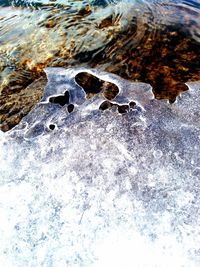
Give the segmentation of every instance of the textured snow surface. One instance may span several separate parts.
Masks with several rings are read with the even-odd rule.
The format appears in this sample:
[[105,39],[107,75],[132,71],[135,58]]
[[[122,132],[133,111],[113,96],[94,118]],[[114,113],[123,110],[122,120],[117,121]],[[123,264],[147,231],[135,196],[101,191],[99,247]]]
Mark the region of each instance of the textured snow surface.
[[[42,100],[17,127],[7,133],[0,132],[0,257],[1,267],[69,267],[73,266],[88,267],[170,267],[200,267],[200,170],[200,108],[200,83],[187,83],[190,89],[179,97],[175,104],[154,100],[150,85],[139,83],[131,83],[112,75],[94,70],[86,70],[104,80],[114,82],[120,88],[120,94],[111,102],[121,104],[127,104],[133,100],[137,104],[125,114],[121,114],[114,108],[103,111],[98,108],[105,99],[102,93],[86,100],[84,90],[76,84],[74,78],[81,69],[56,69],[46,69],[48,81]],[[67,105],[63,106],[49,102],[49,97],[63,94],[68,89],[70,96],[69,102],[74,105],[74,111],[68,114]],[[50,124],[56,125],[54,130],[49,129]]]

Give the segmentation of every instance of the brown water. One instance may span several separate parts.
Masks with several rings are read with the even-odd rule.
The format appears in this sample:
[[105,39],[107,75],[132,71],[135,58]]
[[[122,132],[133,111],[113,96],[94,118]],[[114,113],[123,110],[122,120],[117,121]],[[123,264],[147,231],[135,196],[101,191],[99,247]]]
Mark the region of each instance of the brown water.
[[200,1],[194,1],[84,1],[46,1],[46,3],[39,1],[37,3],[4,1],[0,7],[0,128],[5,131],[16,125],[40,99],[46,82],[46,78],[43,69],[48,66],[64,67],[81,65],[98,68],[117,74],[126,79],[150,83],[157,98],[167,98],[173,101],[179,92],[187,89],[185,82],[200,80]]

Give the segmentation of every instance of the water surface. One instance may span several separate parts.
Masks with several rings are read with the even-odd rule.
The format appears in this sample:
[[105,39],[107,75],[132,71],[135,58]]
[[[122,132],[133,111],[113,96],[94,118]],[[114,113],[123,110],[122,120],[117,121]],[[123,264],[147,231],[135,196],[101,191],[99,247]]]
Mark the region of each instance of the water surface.
[[23,116],[27,114],[33,105],[41,98],[46,79],[44,68],[48,66],[64,67],[73,66],[85,66],[96,67],[116,74],[132,81],[139,81],[151,84],[157,98],[167,98],[173,101],[178,93],[187,89],[185,82],[200,80],[200,59],[199,55],[200,47],[200,1],[82,1],[47,1],[1,1],[0,12],[0,115],[1,129],[5,131],[16,125]]

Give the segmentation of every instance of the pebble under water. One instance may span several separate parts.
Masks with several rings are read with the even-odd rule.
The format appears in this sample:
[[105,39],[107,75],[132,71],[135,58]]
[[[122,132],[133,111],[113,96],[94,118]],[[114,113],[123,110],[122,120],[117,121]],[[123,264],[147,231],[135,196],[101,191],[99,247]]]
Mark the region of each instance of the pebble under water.
[[[187,83],[189,90],[179,96],[173,104],[155,99],[150,85],[143,83],[132,83],[112,74],[93,69],[79,68],[46,68],[48,81],[41,102],[14,128],[6,133],[0,132],[0,160],[1,164],[0,175],[0,254],[1,264],[6,267],[37,266],[49,267],[94,266],[166,267],[170,266],[183,267],[198,267],[200,263],[200,214],[199,210],[200,200],[199,192],[200,164],[199,150],[200,146],[199,99],[200,83],[196,82]],[[92,92],[81,83],[80,76],[87,73],[89,79],[98,79],[101,89],[97,92]],[[115,93],[107,95],[107,89],[110,85]],[[73,110],[69,112],[69,105],[73,105]]]

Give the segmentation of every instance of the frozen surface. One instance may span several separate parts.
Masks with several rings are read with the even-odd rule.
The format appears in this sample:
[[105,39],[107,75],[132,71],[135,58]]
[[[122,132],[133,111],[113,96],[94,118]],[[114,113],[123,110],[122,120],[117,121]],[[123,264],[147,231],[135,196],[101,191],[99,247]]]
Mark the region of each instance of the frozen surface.
[[[114,82],[120,89],[119,95],[110,102],[120,105],[133,101],[137,103],[125,114],[119,114],[115,106],[110,110],[103,111],[98,108],[105,99],[102,93],[86,100],[84,90],[76,84],[74,78],[81,69],[47,69],[48,83],[41,101],[20,124],[8,133],[0,133],[0,257],[1,267],[70,267],[74,266],[89,267],[125,267],[196,267],[200,266],[200,154],[200,124],[199,119],[200,83],[188,83],[190,90],[180,96],[175,103],[171,105],[165,101],[154,100],[150,85],[139,83],[131,83],[120,79],[116,76],[92,70],[86,70],[104,80]],[[69,114],[67,110],[67,104],[63,106],[48,101],[50,97],[64,94],[67,89],[70,94],[69,103],[74,105],[74,111]],[[49,129],[49,125],[55,125],[53,130]]]

